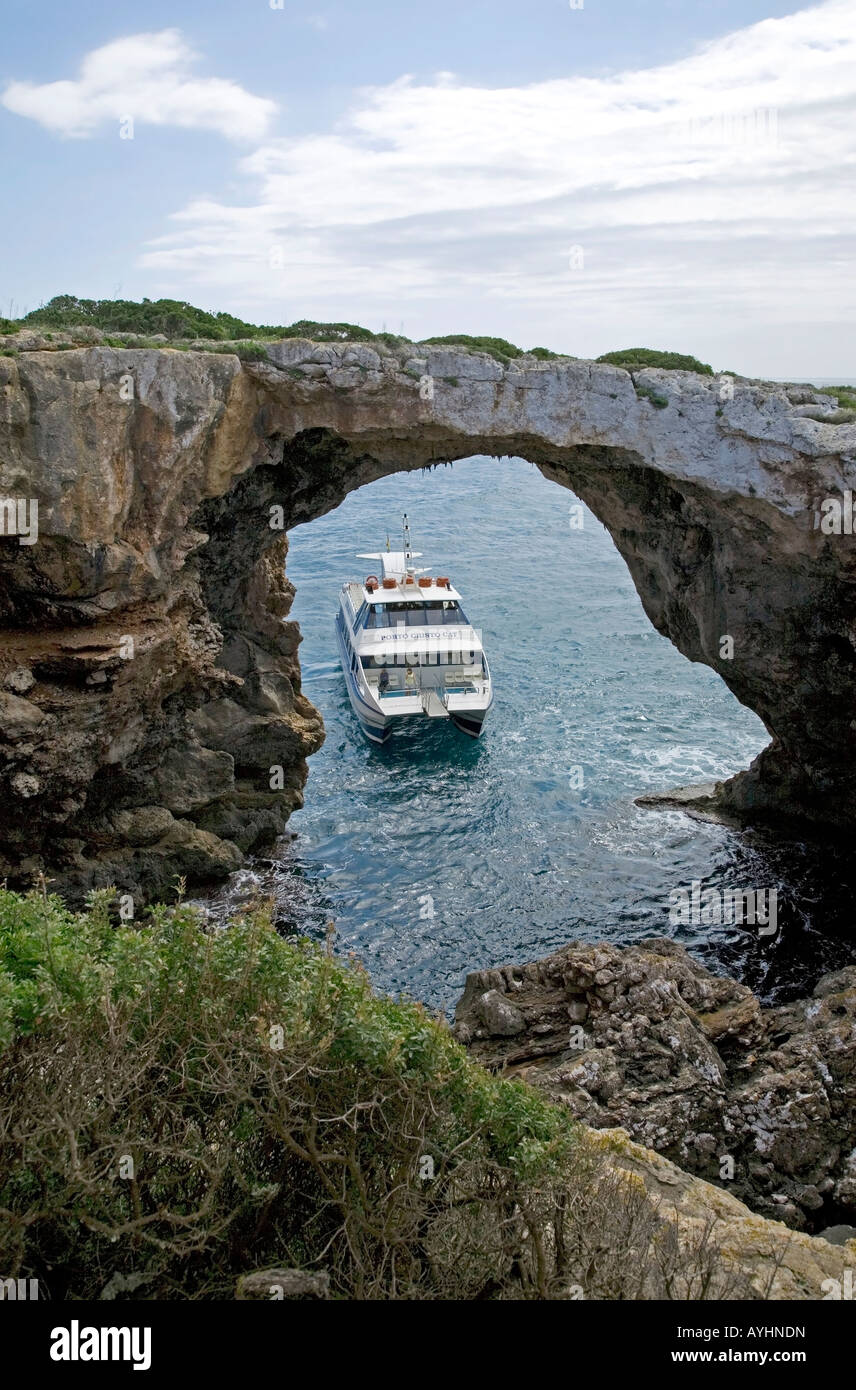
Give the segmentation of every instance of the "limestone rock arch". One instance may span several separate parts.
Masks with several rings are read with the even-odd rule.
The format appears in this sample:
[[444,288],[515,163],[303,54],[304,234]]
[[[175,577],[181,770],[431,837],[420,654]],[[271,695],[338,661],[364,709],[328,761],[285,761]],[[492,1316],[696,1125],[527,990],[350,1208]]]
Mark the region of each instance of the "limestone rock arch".
[[[290,340],[269,346],[262,361],[216,352],[92,347],[0,357],[0,498],[38,504],[38,539],[0,535],[0,874],[19,884],[42,871],[71,896],[112,881],[141,900],[166,892],[176,872],[196,881],[221,877],[275,838],[302,797],[307,757],[324,739],[320,717],[300,691],[297,625],[287,619],[293,591],[285,575],[286,529],[333,509],[351,490],[386,474],[479,454],[522,456],[583,499],[609,530],[628,566],[651,623],[691,659],[710,665],[769,729],[772,741],[750,769],[718,788],[711,804],[737,817],[784,817],[848,828],[856,818],[856,571],[853,535],[826,535],[818,524],[822,499],[845,498],[856,477],[856,424],[836,423],[835,402],[812,389],[650,370],[634,373],[585,361],[518,359],[504,366],[485,355],[441,348],[387,348]],[[733,657],[722,656],[725,636],[733,638]]]

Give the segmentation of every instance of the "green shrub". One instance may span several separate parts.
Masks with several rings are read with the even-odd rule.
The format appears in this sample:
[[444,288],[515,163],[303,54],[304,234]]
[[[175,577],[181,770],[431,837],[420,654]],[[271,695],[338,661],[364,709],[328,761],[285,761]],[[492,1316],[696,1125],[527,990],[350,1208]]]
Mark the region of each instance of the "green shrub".
[[[106,334],[127,333],[139,335],[141,345],[160,346],[151,339],[161,336],[173,344],[190,340],[224,344],[224,351],[232,351],[232,344],[247,340],[255,342],[299,337],[318,342],[379,342],[394,352],[410,345],[409,340],[389,332],[376,333],[351,323],[301,320],[289,325],[256,325],[224,312],[211,313],[183,301],[165,299],[137,301],[88,299],[61,294],[17,321],[0,318],[0,332],[15,332],[22,328],[71,329],[82,326],[93,327]],[[712,368],[691,356],[642,348],[633,348],[605,354],[596,360],[632,369],[650,366],[712,374]],[[523,355],[525,350],[500,337],[453,334],[422,339],[422,346],[448,346],[486,353],[503,366]],[[533,347],[528,354],[539,360],[554,360],[564,356],[544,347]]]
[[43,1298],[89,1299],[124,1291],[137,1298],[230,1298],[239,1275],[259,1268],[325,1269],[335,1297],[374,1299],[568,1298],[576,1284],[593,1298],[726,1297],[731,1283],[705,1233],[689,1245],[639,1182],[602,1162],[605,1148],[534,1088],[484,1071],[420,1005],[375,996],[364,971],[309,942],[284,941],[260,904],[222,930],[207,930],[192,907],[154,908],[145,926],[115,923],[112,890],[92,894],[88,912],[73,915],[56,896],[0,892],[0,1271],[4,1278],[38,1278]]
[[392,350],[396,351],[404,347],[412,346],[410,340],[393,333],[386,331],[374,335],[376,341],[380,342]]
[[373,341],[377,336],[369,330],[349,323],[328,323],[303,320],[295,323],[286,328],[275,330],[277,334],[283,337],[299,337],[319,342],[330,341],[354,342],[359,341]]
[[703,363],[693,356],[644,348],[631,348],[607,353],[597,358],[597,362],[611,364],[631,370],[649,367],[686,371],[709,375],[714,375],[711,365]]
[[[206,932],[191,907],[155,908],[146,927],[113,924],[109,892],[94,895],[90,912],[72,915],[55,896],[0,894],[0,1035],[5,1122],[0,1129],[0,1268],[6,1276],[39,1278],[52,1297],[92,1298],[115,1276],[142,1280],[143,1297],[229,1297],[239,1273],[270,1262],[305,1267],[324,1261],[339,1295],[360,1297],[473,1297],[508,1278],[522,1234],[521,1202],[537,1223],[541,1204],[554,1209],[573,1163],[579,1132],[567,1114],[521,1083],[494,1078],[470,1061],[445,1028],[420,1006],[373,996],[366,974],[309,944],[280,939],[262,910],[237,918],[226,931]],[[523,1295],[554,1290],[565,1271],[536,1269],[524,1251],[511,1283]],[[433,1163],[434,1178],[419,1177],[426,1156]],[[130,1158],[134,1175],[120,1176]]]
[[655,408],[663,409],[669,406],[669,400],[663,394],[657,391],[647,383],[634,383],[636,394],[638,398],[648,399]]
[[107,333],[128,332],[148,338],[161,334],[169,340],[235,341],[264,338],[306,337],[318,341],[354,341],[371,340],[376,336],[367,329],[345,323],[325,323],[303,320],[288,326],[250,324],[228,313],[209,313],[186,302],[164,299],[153,301],[98,300],[82,299],[72,295],[60,295],[25,316],[15,327],[71,328],[83,325],[95,327]]
[[131,332],[146,336],[163,335],[168,339],[201,337],[216,340],[253,337],[258,330],[228,313],[211,314],[185,302],[165,299],[155,301],[93,300],[70,295],[60,295],[23,317],[22,325],[32,327],[69,328],[86,324],[108,332]]
[[266,347],[259,343],[252,343],[239,345],[236,350],[240,359],[244,361],[268,361],[268,355]]
[[420,345],[447,346],[460,347],[468,350],[486,353],[505,366],[511,359],[524,355],[522,349],[501,338],[491,337],[477,337],[461,334],[454,334],[423,339]]
[[842,410],[851,410],[856,409],[856,387],[845,385],[843,386],[820,386],[812,388],[819,392],[834,397]]
[[835,425],[852,423],[856,418],[856,408],[850,409],[840,409],[826,413],[819,407],[815,409],[810,409],[803,412],[803,418],[809,418],[821,423]]

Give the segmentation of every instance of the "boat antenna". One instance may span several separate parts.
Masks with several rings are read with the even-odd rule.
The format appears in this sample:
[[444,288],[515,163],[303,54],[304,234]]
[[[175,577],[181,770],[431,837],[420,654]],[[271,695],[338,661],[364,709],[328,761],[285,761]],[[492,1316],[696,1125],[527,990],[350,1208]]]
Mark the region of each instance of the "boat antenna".
[[386,548],[387,552],[390,552],[390,542],[389,535],[387,532],[386,539]]
[[404,548],[405,570],[408,574],[412,572],[412,545],[408,518],[406,512],[403,516],[404,536]]

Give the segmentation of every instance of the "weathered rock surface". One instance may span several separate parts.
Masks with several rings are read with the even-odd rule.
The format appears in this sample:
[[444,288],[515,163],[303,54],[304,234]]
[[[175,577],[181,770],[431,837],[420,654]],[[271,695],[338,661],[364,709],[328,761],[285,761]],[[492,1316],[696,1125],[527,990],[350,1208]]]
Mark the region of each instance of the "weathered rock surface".
[[[516,1074],[568,1105],[579,1118],[596,1129],[624,1128],[636,1140],[695,1174],[726,1187],[755,1211],[781,1219],[793,1228],[815,1230],[856,1217],[856,966],[822,977],[811,999],[763,1010],[747,987],[709,972],[672,940],[653,938],[629,948],[574,943],[538,962],[470,973],[455,1015],[455,1034],[481,1063]],[[510,1009],[520,1025],[511,1036],[503,1019]]]
[[[726,1284],[725,1298],[770,1300],[835,1301],[851,1297],[856,1263],[856,1239],[839,1245],[790,1229],[782,1223],[753,1213],[731,1193],[682,1171],[667,1159],[631,1141],[623,1129],[602,1131],[599,1137],[604,1163],[614,1172],[625,1176],[627,1183],[639,1183],[661,1212],[675,1223],[680,1244],[689,1264],[701,1247],[709,1249],[719,1285]],[[672,1297],[703,1297],[696,1286],[688,1291],[678,1287]],[[639,1297],[655,1296],[642,1287]]]
[[[663,1280],[662,1270],[667,1261],[649,1251],[631,1254],[622,1246],[611,1253],[626,1271],[620,1283],[629,1297],[662,1299],[666,1282],[672,1299],[781,1300],[817,1301],[847,1299],[856,1265],[856,1240],[832,1242],[792,1231],[786,1225],[751,1213],[735,1196],[685,1172],[666,1159],[632,1141],[622,1128],[585,1134],[586,1147],[595,1154],[597,1180],[606,1183],[607,1200],[626,1201],[636,1216],[629,1225],[638,1240],[644,1226],[635,1204],[641,1197],[652,1216],[652,1232],[666,1224],[675,1233],[674,1278]],[[328,1273],[286,1268],[273,1268],[245,1274],[238,1280],[235,1297],[239,1300],[326,1299],[330,1297]],[[604,1298],[604,1270],[598,1269],[595,1278],[600,1287],[592,1289],[580,1284],[568,1287],[567,1297]],[[594,1258],[599,1265],[604,1252],[597,1250]],[[610,1239],[617,1232],[603,1231],[604,1238]],[[629,1263],[633,1277],[625,1275]]]
[[[710,377],[647,370],[635,374],[585,361],[518,358],[504,368],[490,357],[435,346],[383,351],[365,344],[280,342],[260,362],[212,352],[90,346],[55,352],[33,334],[16,339],[17,357],[0,356],[0,498],[39,503],[35,544],[19,533],[0,536],[0,683],[5,699],[0,740],[0,873],[17,884],[44,870],[67,893],[110,882],[144,897],[163,892],[176,872],[195,879],[221,876],[273,839],[300,800],[308,756],[324,737],[319,717],[300,692],[296,626],[285,621],[290,603],[283,530],[334,508],[349,491],[385,474],[475,454],[522,455],[583,498],[608,527],[627,562],[652,623],[692,659],[708,663],[767,724],[773,742],[748,771],[715,790],[715,801],[743,815],[786,814],[849,826],[856,820],[856,618],[853,537],[821,534],[818,504],[856,481],[856,424],[838,422],[833,399],[805,389],[736,380],[732,393]],[[733,657],[722,657],[722,637],[733,637]],[[669,402],[658,409],[643,387]]]

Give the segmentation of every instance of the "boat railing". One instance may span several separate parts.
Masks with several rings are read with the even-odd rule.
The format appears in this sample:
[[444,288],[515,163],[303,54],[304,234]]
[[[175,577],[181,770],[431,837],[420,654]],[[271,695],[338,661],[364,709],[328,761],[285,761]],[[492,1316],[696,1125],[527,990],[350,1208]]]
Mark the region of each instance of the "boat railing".
[[489,682],[471,682],[447,687],[440,687],[436,686],[424,687],[419,686],[410,688],[403,686],[391,686],[385,689],[381,689],[376,686],[370,687],[377,698],[381,700],[419,694],[424,708],[428,701],[432,692],[446,705],[449,697],[455,695],[486,695],[489,691]]
[[444,688],[443,694],[443,698],[451,695],[462,694],[466,694],[470,695],[475,694],[484,695],[488,693],[490,687],[488,682],[479,682],[472,681],[449,686]]
[[424,707],[433,692],[444,704],[450,695],[484,695],[490,692],[490,678],[483,675],[471,677],[463,673],[447,674],[442,683],[424,682],[417,672],[411,685],[406,682],[403,673],[393,670],[389,683],[385,688],[381,687],[379,681],[370,681],[370,689],[380,699],[407,696],[419,695]]

